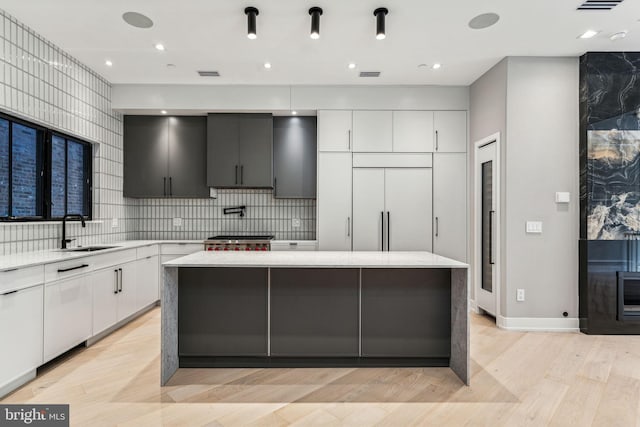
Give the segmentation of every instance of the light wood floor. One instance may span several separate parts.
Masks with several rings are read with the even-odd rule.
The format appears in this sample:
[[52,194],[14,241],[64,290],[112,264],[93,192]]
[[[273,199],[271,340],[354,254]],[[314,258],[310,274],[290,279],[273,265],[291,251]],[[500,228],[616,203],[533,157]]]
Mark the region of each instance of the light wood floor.
[[181,369],[166,388],[159,387],[160,311],[158,307],[90,348],[77,350],[46,369],[33,381],[4,399],[1,403],[70,403],[72,425],[103,426],[189,426],[314,425],[393,426],[416,425],[451,426],[471,425],[510,426],[532,425],[577,426],[640,426],[640,337],[605,336],[559,333],[523,333],[498,330],[489,318],[472,316],[472,385],[465,388],[448,368],[272,369]]

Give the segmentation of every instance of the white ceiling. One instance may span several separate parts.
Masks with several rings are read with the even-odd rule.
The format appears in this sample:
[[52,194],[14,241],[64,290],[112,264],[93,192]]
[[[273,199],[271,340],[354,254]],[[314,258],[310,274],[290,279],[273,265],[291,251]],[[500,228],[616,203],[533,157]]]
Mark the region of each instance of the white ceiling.
[[[504,56],[577,56],[587,51],[638,50],[640,43],[640,0],[627,0],[611,11],[576,11],[582,0],[320,0],[258,0],[252,1],[218,0],[2,0],[2,8],[104,76],[113,83],[236,84],[404,84],[469,85]],[[120,18],[126,11],[136,11],[149,16],[156,24],[150,29],[140,29],[129,26]],[[471,30],[467,24],[476,14],[496,12],[502,19],[494,26],[484,30]],[[379,6],[388,7],[387,39],[380,41],[375,40],[375,19],[372,11]],[[261,11],[257,18],[258,40],[246,38],[247,21],[243,11],[246,6],[255,6]],[[307,10],[312,6],[323,7],[319,40],[309,39],[310,17]],[[382,71],[379,79],[357,78],[357,71]],[[576,37],[588,29],[602,31],[595,39],[583,40]],[[197,75],[196,70],[218,70],[221,78],[204,78]],[[626,39],[613,42],[607,37],[621,30],[630,31]],[[444,64],[440,70],[416,67],[422,63],[430,65],[436,62]],[[156,42],[163,42],[167,51],[160,52],[153,48]],[[347,69],[349,61],[359,64],[356,70]],[[273,64],[271,71],[263,68],[265,60]],[[113,68],[106,67],[105,59],[113,61]]]

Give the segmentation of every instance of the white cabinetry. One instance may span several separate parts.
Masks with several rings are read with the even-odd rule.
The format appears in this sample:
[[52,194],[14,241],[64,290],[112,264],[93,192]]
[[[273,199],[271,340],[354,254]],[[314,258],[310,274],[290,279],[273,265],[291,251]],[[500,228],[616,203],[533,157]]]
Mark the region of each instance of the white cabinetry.
[[347,152],[351,151],[352,135],[352,111],[332,110],[318,110],[317,125],[318,151],[338,151]]
[[136,299],[136,309],[141,309],[159,300],[159,259],[158,255],[149,255],[146,257],[138,260],[136,264],[136,284],[137,288]]
[[339,153],[319,152],[318,157],[317,221],[318,250],[343,251],[351,251],[351,236],[352,216],[351,212],[352,196],[352,178],[351,174],[352,164],[352,153]]
[[354,216],[353,249],[365,251],[387,250],[398,251],[431,251],[432,247],[431,227],[432,209],[432,172],[430,168],[353,168],[353,212]]
[[57,280],[53,282],[45,284],[44,291],[44,363],[54,358],[86,340],[92,335],[92,291],[86,274],[79,274],[70,278]]
[[[2,347],[0,354],[0,397],[9,392],[15,387],[35,376],[35,369],[43,363],[43,270],[40,266],[40,284],[25,288],[5,292],[0,295],[0,340]],[[5,276],[0,272],[0,277]]]
[[421,153],[434,151],[434,113],[431,111],[393,111],[393,152],[404,152]]
[[466,263],[467,255],[467,170],[466,153],[435,153],[434,158],[434,164],[433,168],[434,180],[434,253]]
[[393,136],[392,111],[353,111],[353,152],[389,152],[393,151]]
[[435,141],[435,152],[467,152],[467,117],[465,111],[436,111],[434,115]]
[[137,260],[117,265],[93,272],[90,276],[90,282],[93,288],[93,331],[92,335],[96,335],[130,316],[138,310],[137,301]]
[[279,241],[272,241],[270,245],[272,251],[317,251],[317,241],[304,240],[292,241],[281,240]]

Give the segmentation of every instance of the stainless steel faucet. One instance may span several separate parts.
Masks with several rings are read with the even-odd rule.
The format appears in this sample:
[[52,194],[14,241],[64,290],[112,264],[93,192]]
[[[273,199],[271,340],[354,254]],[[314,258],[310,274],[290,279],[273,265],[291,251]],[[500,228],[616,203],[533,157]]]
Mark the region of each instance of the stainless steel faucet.
[[82,215],[78,214],[65,214],[62,220],[62,234],[61,249],[66,249],[68,243],[75,239],[66,239],[66,221],[69,219],[73,219],[80,220],[83,228],[86,227],[85,219]]

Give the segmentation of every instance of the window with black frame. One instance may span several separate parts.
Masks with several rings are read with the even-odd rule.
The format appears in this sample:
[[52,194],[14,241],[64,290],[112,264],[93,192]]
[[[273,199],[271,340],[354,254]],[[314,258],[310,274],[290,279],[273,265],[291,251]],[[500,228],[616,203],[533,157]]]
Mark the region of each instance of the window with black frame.
[[90,217],[90,176],[91,148],[90,144],[62,136],[54,133],[51,137],[50,150],[50,181],[51,185],[50,202],[50,217],[55,219],[61,218],[66,214],[79,214],[86,217]]
[[66,214],[79,214],[91,219],[91,177],[92,149],[89,143],[55,133],[45,128],[2,114],[0,118],[0,221],[33,221],[49,219],[60,219]]

